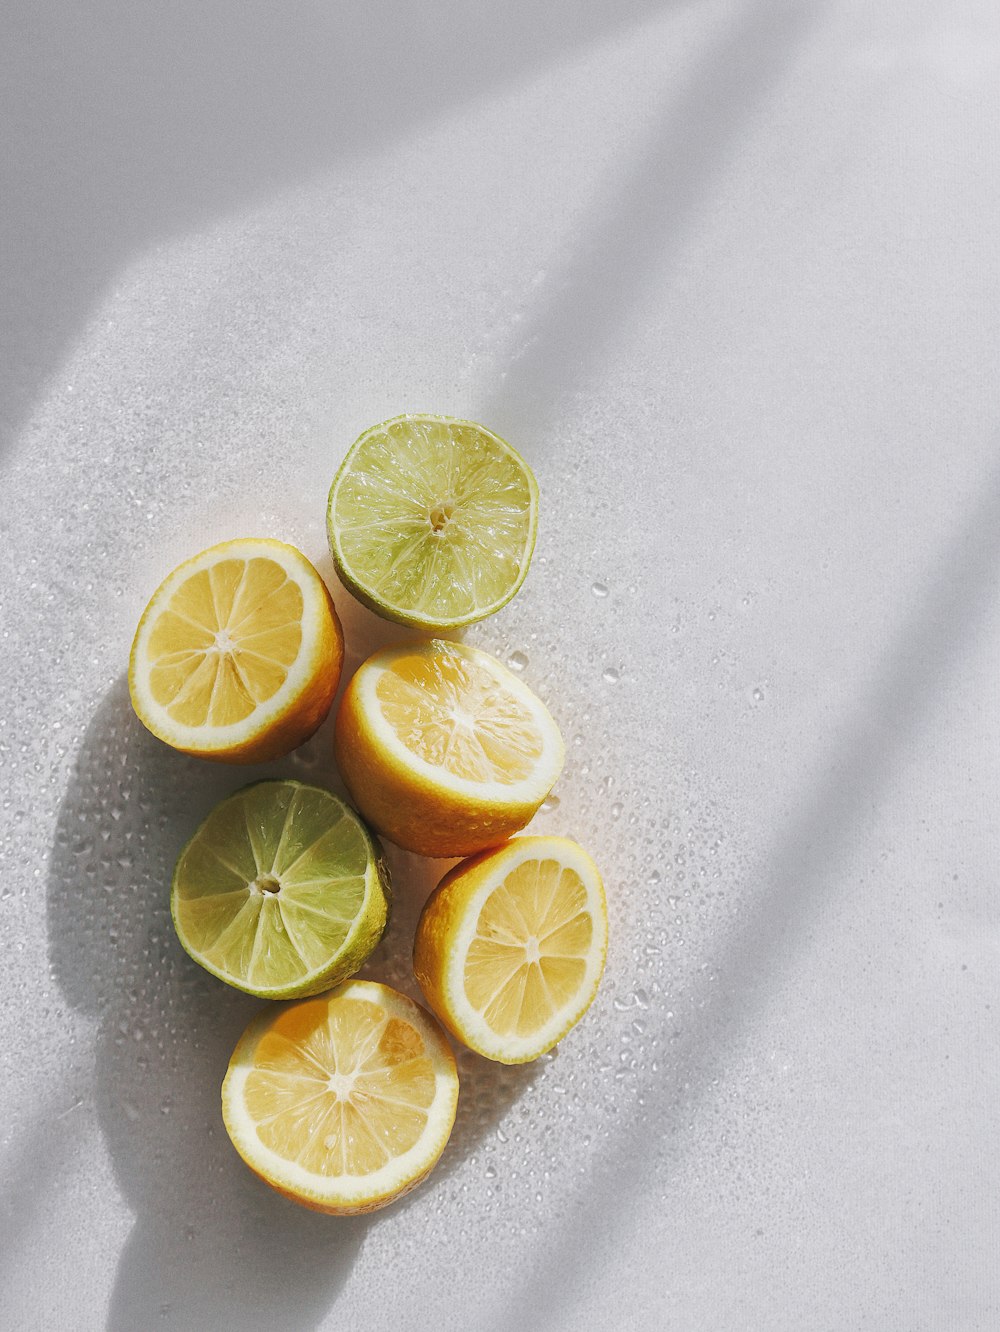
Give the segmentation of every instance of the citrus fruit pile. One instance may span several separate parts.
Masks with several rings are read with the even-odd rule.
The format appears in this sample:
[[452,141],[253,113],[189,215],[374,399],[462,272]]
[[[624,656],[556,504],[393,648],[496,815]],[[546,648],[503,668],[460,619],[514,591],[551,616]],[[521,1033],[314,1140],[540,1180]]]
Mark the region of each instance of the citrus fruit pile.
[[[459,1077],[446,1033],[487,1058],[509,1064],[534,1060],[557,1044],[590,1006],[601,978],[607,947],[607,913],[601,876],[586,850],[564,837],[519,836],[556,782],[566,756],[558,727],[542,701],[490,653],[442,637],[491,614],[511,600],[527,574],[536,534],[538,489],[529,466],[504,440],[472,422],[409,414],[367,430],[348,452],[330,490],[326,519],[338,578],[359,601],[386,619],[425,631],[427,638],[375,652],[347,682],[335,718],[333,752],[353,806],[322,787],[282,778],[251,783],[221,802],[198,827],[176,861],[171,892],[171,914],[182,947],[214,977],[272,1003],[250,1024],[231,1058],[222,1088],[223,1120],[237,1151],[262,1180],[302,1205],[336,1215],[371,1211],[405,1194],[426,1176],[443,1152],[455,1119]],[[128,681],[135,714],[154,735],[181,752],[216,761],[254,763],[286,756],[316,731],[333,707],[345,658],[342,628],[327,586],[303,554],[278,540],[250,538],[214,545],[173,570],[157,589],[137,626]],[[370,957],[388,926],[392,891],[378,836],[420,855],[460,859],[423,906],[413,945],[413,974],[431,1012],[386,985],[350,979]]]

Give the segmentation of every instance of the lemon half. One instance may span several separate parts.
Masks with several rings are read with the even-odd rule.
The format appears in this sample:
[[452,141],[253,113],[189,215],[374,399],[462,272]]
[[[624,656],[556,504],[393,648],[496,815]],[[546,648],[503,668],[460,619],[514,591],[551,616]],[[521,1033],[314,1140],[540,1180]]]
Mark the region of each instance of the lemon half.
[[566,838],[525,836],[463,862],[448,873],[428,900],[419,921],[414,943],[414,972],[433,1011],[458,1039],[488,1058],[507,1064],[533,1060],[557,1044],[590,1006],[604,970],[608,935],[606,901],[601,877],[591,857],[576,843]]
[[353,980],[326,994],[261,1014],[249,1027],[235,1049],[221,1090],[225,1126],[239,1154],[260,1177],[286,1196],[312,1209],[342,1215],[372,1211],[393,1201],[419,1184],[436,1164],[449,1138],[457,1108],[458,1080],[454,1056],[438,1023],[420,1006],[388,986]]
[[338,685],[343,657],[343,634],[330,594],[316,570],[296,548],[271,539],[253,538],[225,542],[207,549],[175,569],[156,590],[138,626],[130,656],[129,685],[133,706],[144,726],[175,749],[205,758],[242,763],[260,762],[287,754],[316,730],[329,711]]
[[404,848],[429,856],[463,856],[500,842],[527,824],[557,779],[565,756],[559,729],[539,697],[489,653],[462,644],[433,640],[377,652],[357,670],[342,698],[335,726],[335,753],[344,781],[363,816],[380,832]]

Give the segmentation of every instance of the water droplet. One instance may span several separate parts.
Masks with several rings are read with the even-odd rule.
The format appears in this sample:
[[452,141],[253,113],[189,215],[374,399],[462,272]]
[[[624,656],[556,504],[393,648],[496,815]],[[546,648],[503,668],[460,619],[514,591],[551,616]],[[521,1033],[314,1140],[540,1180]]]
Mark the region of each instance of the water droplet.
[[541,802],[540,811],[544,813],[550,812],[558,807],[560,802],[558,796],[551,794]]
[[497,1168],[492,1164],[488,1164],[484,1172],[486,1179],[495,1179],[497,1176]]
[[516,672],[521,672],[528,666],[528,658],[526,654],[521,651],[515,651],[510,653],[507,659],[507,663],[510,668]]
[[764,691],[759,687],[755,687],[752,692],[752,698],[755,703],[761,703],[764,699]]
[[617,820],[621,815],[623,811],[623,806],[619,801],[612,804],[610,812],[613,820]]
[[609,589],[607,585],[599,581],[593,583],[591,590],[593,595],[596,597],[601,598],[607,597],[609,593]]
[[616,683],[620,680],[621,673],[620,669],[612,666],[607,666],[603,672],[603,679],[609,683]]

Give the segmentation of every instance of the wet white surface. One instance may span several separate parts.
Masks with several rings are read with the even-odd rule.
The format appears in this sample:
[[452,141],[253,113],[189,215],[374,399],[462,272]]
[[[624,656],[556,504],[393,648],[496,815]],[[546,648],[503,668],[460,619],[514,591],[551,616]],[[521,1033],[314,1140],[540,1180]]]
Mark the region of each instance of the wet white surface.
[[[3,299],[3,863],[1,1323],[15,1329],[460,1329],[965,1330],[1000,1326],[997,823],[1000,486],[997,421],[1000,18],[992,0],[553,4],[300,7],[183,4],[142,16],[51,2],[20,19],[0,50],[13,100],[0,252]],[[467,636],[520,668],[562,724],[570,761],[538,828],[577,836],[601,863],[611,899],[612,954],[598,1003],[552,1058],[520,1072],[463,1057],[460,1120],[441,1168],[411,1199],[370,1219],[339,1221],[301,1211],[256,1183],[224,1138],[217,1097],[229,1052],[257,1004],[198,971],[175,943],[166,906],[177,850],[212,802],[260,771],[335,781],[327,728],[294,759],[248,773],[187,761],[149,738],[130,714],[123,677],[134,624],[156,582],[180,559],[215,540],[259,532],[296,542],[333,582],[323,529],[326,489],[360,429],[406,409],[478,417],[526,453],[542,488],[540,537],[530,577],[512,605]],[[406,963],[416,912],[439,868],[394,853],[398,913],[367,974],[413,988]],[[349,665],[395,635],[334,588],[348,635]]]

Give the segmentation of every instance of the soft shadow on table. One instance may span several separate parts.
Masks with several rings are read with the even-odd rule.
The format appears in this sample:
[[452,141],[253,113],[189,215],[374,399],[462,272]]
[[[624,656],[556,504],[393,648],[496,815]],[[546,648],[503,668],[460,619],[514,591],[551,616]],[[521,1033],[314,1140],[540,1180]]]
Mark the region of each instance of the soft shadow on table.
[[1000,559],[1000,471],[988,478],[981,495],[927,574],[923,596],[909,610],[874,664],[872,680],[834,737],[819,776],[773,844],[759,870],[746,885],[735,885],[751,899],[745,917],[686,994],[683,1036],[673,1044],[670,1060],[655,1076],[647,1074],[621,1118],[613,1148],[595,1166],[589,1190],[570,1228],[541,1250],[532,1276],[512,1299],[500,1332],[513,1325],[544,1326],[570,1310],[579,1287],[577,1257],[582,1233],[594,1237],[587,1245],[587,1264],[598,1263],[629,1224],[628,1209],[645,1184],[649,1165],[636,1143],[665,1138],[692,1123],[726,1070],[726,1062],[779,988],[841,859],[864,834],[906,750],[918,738],[925,714],[943,697],[950,675],[995,597]]
[[[668,265],[722,164],[730,157],[828,7],[825,0],[799,5],[790,0],[748,0],[737,20],[721,23],[717,39],[695,60],[685,86],[666,96],[662,120],[630,161],[608,180],[607,193],[521,325],[499,380],[488,386],[480,414],[514,436],[536,430],[585,379],[587,370],[615,334],[654,266]],[[623,1113],[612,1149],[594,1164],[590,1193],[573,1222],[541,1244],[531,1275],[512,1293],[502,1321],[490,1326],[496,1332],[515,1326],[541,1327],[565,1317],[579,1288],[580,1253],[593,1266],[603,1245],[613,1246],[620,1231],[615,1222],[641,1188],[648,1163],[635,1141],[689,1112],[689,1097],[711,1085],[731,1024],[746,1021],[745,995],[735,987],[725,1005],[706,979],[704,995],[695,996],[683,1040],[674,1046],[669,1066],[647,1079]],[[834,790],[822,791],[776,852],[759,914],[729,959],[713,959],[714,971],[742,977],[767,965],[776,925],[799,917],[808,899],[800,873],[807,846],[813,873],[821,866],[815,850],[830,851],[847,832],[857,809],[855,791],[865,780],[870,756],[866,743],[887,694],[881,690],[872,711],[866,710],[848,744]],[[826,826],[827,805],[838,797],[844,821]],[[923,693],[923,681],[914,677],[915,692]],[[654,452],[651,466],[663,462]]]
[[35,4],[5,6],[0,45],[0,116],[5,140],[0,176],[0,450],[14,433],[116,271],[156,241],[184,234],[355,155],[375,151],[433,117],[482,97],[621,27],[641,20],[672,0],[552,0],[543,7],[527,0],[472,6],[461,0],[275,5],[259,0],[219,0],[208,6],[189,0],[160,5],[39,0]]
[[[110,687],[87,728],[58,818],[48,882],[48,924],[52,970],[68,1001],[97,1022],[92,1096],[118,1184],[136,1222],[119,1259],[107,1327],[122,1332],[153,1326],[298,1332],[318,1325],[335,1299],[367,1234],[389,1212],[362,1218],[329,1218],[305,1210],[275,1194],[249,1171],[230,1144],[221,1119],[220,1086],[235,1042],[262,1003],[215,980],[186,956],[176,939],[169,914],[169,884],[176,855],[202,818],[224,795],[261,776],[292,775],[343,791],[332,762],[330,722],[294,756],[274,764],[246,769],[210,764],[180,755],[150,736],[134,717],[124,676]],[[534,1074],[502,1069],[468,1054],[459,1057],[464,1083],[455,1130],[439,1168],[421,1188],[393,1209],[418,1210],[520,1094]],[[417,997],[409,961],[413,929],[420,907],[444,866],[386,847],[396,896],[390,931],[363,974],[400,986]],[[352,649],[349,669],[385,636],[401,637],[344,595],[338,599]],[[42,1159],[54,1142],[44,1133],[24,1150]]]
[[573,393],[600,373],[599,357],[615,344],[657,267],[669,267],[686,233],[710,198],[714,181],[735,153],[780,76],[825,9],[827,0],[747,0],[740,12],[720,18],[717,37],[702,50],[693,47],[682,78],[659,91],[660,111],[650,115],[631,151],[623,152],[608,172],[600,192],[565,254],[555,254],[545,281],[496,367],[490,366],[477,415],[513,438],[538,438],[558,416]]

